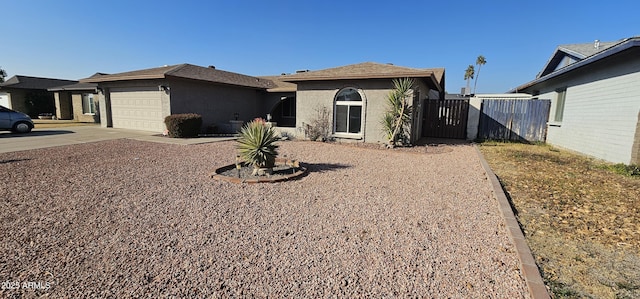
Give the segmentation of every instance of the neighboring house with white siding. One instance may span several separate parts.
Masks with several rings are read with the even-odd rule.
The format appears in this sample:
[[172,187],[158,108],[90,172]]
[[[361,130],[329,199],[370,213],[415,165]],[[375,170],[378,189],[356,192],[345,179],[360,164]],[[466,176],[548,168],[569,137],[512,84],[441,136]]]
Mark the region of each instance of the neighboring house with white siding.
[[630,164],[640,164],[640,37],[633,37],[614,42],[605,43],[597,41],[593,43],[583,44],[561,45],[555,51],[536,79],[518,87],[510,92],[527,93],[537,98],[551,100],[547,137],[548,143],[612,162]]

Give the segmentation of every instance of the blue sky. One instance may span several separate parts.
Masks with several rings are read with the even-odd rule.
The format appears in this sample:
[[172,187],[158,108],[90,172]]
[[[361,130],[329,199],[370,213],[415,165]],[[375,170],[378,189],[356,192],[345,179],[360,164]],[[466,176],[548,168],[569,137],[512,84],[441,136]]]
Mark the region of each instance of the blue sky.
[[388,1],[304,1],[248,1],[244,0],[228,1],[121,1],[60,1],[4,0],[0,3],[3,28],[1,36],[0,66],[11,76],[15,74],[70,79],[86,78],[96,72],[114,73],[181,63],[189,63],[203,66],[214,65],[219,69],[251,75],[274,75],[302,69],[315,70],[369,61],[421,68],[442,67],[446,68],[446,90],[456,94],[466,83],[463,78],[466,67],[474,63],[478,55],[486,56],[487,63],[480,71],[477,93],[502,93],[533,79],[559,44],[613,41],[640,34],[639,2],[635,0],[612,1],[590,4],[586,1]]

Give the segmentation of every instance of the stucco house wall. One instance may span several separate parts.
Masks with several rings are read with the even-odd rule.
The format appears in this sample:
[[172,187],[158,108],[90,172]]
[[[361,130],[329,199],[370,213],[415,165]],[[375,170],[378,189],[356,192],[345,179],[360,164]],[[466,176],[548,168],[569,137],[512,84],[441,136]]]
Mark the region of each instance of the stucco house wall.
[[[552,99],[548,129],[547,142],[552,144],[616,163],[640,163],[638,156],[640,109],[640,50],[633,49],[602,60],[574,71],[569,75],[560,76],[530,87],[526,91],[541,99]],[[558,106],[558,90],[566,88],[563,118],[561,122],[554,121]]]
[[56,113],[56,117],[61,120],[66,120],[73,119],[73,111],[71,99],[71,92],[54,92],[54,96]]
[[26,95],[26,91],[20,90],[13,90],[9,92],[10,109],[11,108],[13,110],[25,113],[29,113],[29,107],[27,106]]
[[[314,81],[298,82],[298,88],[296,94],[296,113],[297,115],[296,126],[300,132],[317,117],[319,109],[325,108],[329,110],[331,124],[334,125],[334,101],[337,94],[340,90],[348,87],[352,87],[357,89],[363,101],[363,123],[362,134],[356,137],[337,134],[333,135],[338,139],[344,141],[351,141],[373,143],[379,142],[383,143],[387,141],[382,127],[381,120],[387,107],[386,101],[386,97],[393,88],[392,79],[368,79],[364,80],[348,80]],[[416,81],[418,93],[420,100],[416,101],[416,107],[417,113],[421,113],[422,104],[429,93],[428,89],[422,82]],[[421,116],[417,117],[421,120]],[[421,123],[417,127],[421,127]],[[336,131],[332,128],[332,132]]]
[[72,109],[73,115],[73,119],[79,122],[96,123],[100,123],[100,117],[99,113],[100,109],[99,103],[100,101],[99,97],[102,96],[96,93],[93,93],[94,97],[94,103],[96,107],[96,113],[92,114],[87,114],[83,112],[83,108],[82,97],[84,93],[72,93],[71,96]]
[[227,132],[231,132],[230,120],[234,120],[236,112],[238,115],[238,119],[247,122],[257,117],[264,118],[266,114],[262,109],[262,97],[263,91],[249,88],[220,84],[216,84],[187,80],[179,80],[177,79],[168,81],[171,91],[170,110],[171,114],[190,113],[196,113],[202,115],[204,129],[214,124],[219,131]]

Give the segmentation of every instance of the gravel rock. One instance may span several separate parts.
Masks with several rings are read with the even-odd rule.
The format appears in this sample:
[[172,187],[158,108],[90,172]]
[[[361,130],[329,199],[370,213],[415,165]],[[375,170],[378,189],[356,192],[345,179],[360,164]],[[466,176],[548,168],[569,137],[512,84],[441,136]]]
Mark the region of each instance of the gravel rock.
[[[288,158],[304,161],[310,172],[302,179],[280,183],[245,185],[213,180],[208,176],[215,168],[235,162],[234,142],[225,142],[186,146],[151,143],[125,139],[0,154],[0,228],[2,235],[0,262],[1,297],[152,297],[410,297],[459,298],[529,298],[518,264],[518,259],[475,151],[471,145],[449,146],[449,151],[417,153],[308,142],[281,142],[280,153]],[[10,288],[6,282],[20,282],[20,288]]]

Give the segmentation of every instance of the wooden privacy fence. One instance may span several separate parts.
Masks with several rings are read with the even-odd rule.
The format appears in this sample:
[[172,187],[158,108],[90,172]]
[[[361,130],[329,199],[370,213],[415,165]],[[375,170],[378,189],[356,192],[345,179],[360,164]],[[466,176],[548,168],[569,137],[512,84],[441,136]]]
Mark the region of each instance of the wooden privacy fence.
[[481,109],[478,132],[478,139],[508,140],[533,142],[546,140],[546,132],[550,106],[550,100],[495,100],[489,99],[482,102]]
[[426,137],[466,139],[466,132],[469,104],[469,100],[456,100],[429,100],[425,102],[423,118],[423,135]]

